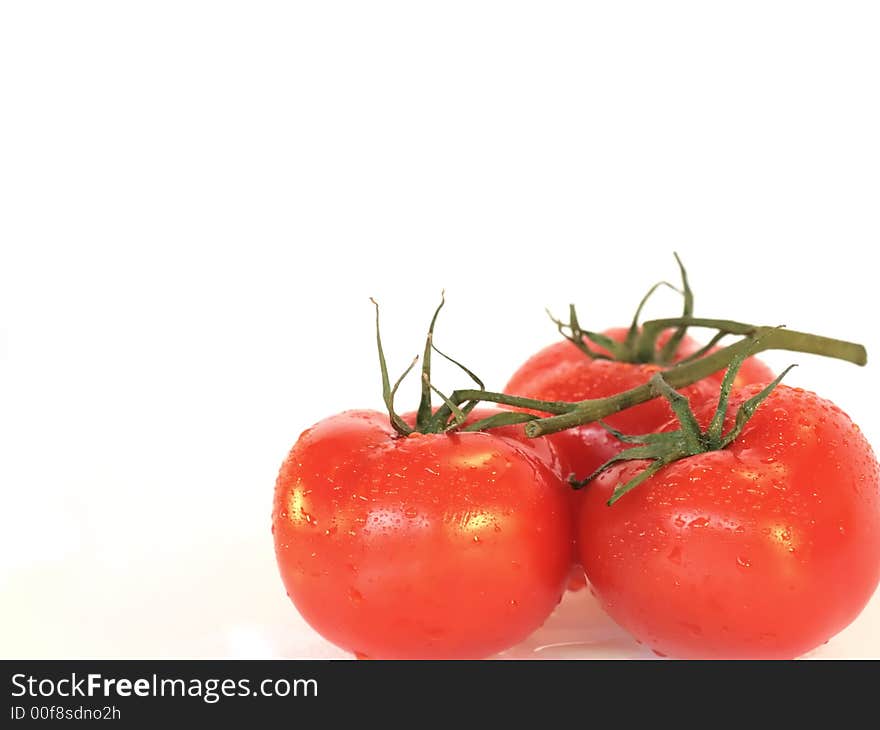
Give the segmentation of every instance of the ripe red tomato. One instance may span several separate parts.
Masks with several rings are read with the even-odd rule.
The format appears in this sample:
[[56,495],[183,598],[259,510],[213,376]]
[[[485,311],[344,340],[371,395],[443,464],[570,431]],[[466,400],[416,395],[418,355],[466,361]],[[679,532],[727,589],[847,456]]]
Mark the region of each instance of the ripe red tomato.
[[[662,655],[695,658],[792,658],[813,649],[847,626],[863,608],[880,581],[880,477],[875,456],[861,432],[839,408],[815,394],[781,385],[762,403],[737,439],[723,450],[700,454],[671,463],[609,507],[606,503],[615,488],[645,467],[645,460],[615,464],[585,487],[577,534],[579,556],[594,590],[608,613],[635,637]],[[725,427],[730,429],[738,405],[761,389],[751,385],[733,393]],[[714,410],[713,403],[696,410],[697,420],[705,428]]]
[[322,635],[343,648],[371,658],[466,658],[487,656],[519,642],[540,626],[560,600],[573,559],[573,530],[569,496],[558,474],[529,448],[509,437],[481,432],[400,436],[392,430],[386,415],[371,411],[350,411],[327,418],[302,434],[280,470],[275,489],[273,528],[277,560],[288,594],[305,619]]
[[[506,385],[503,392],[543,400],[573,401],[611,396],[648,382],[654,373],[661,369],[658,365],[629,363],[589,358],[567,339],[542,349],[524,363]],[[595,422],[547,436],[556,448],[566,469],[580,478],[585,477],[626,446]],[[640,434],[651,432],[665,423],[673,416],[666,400],[658,398],[609,416],[604,420],[611,426],[627,433]],[[711,399],[718,389],[713,383],[701,381],[682,390],[689,398],[699,402]],[[617,339],[625,335],[626,330],[610,330],[605,333]],[[687,338],[682,342],[685,350],[696,346]]]
[[[563,340],[541,350],[526,361],[514,374],[504,389],[505,393],[545,400],[574,401],[611,396],[648,382],[654,373],[661,369],[659,365],[630,363],[590,358],[568,340]],[[582,479],[626,446],[595,422],[548,436],[556,448],[566,469]],[[640,434],[650,433],[665,424],[673,415],[666,399],[657,398],[604,418],[609,425],[625,433]],[[717,402],[719,385],[724,374],[723,370],[680,390],[694,405],[708,401]],[[735,386],[770,382],[774,377],[768,366],[751,356],[744,361],[736,377]],[[673,360],[679,361],[697,352],[701,346],[688,335],[680,342]],[[617,341],[624,342],[628,329],[612,328],[602,333]],[[672,335],[672,330],[665,330],[657,339],[658,346],[662,347]],[[595,351],[607,354],[601,347],[590,345]]]

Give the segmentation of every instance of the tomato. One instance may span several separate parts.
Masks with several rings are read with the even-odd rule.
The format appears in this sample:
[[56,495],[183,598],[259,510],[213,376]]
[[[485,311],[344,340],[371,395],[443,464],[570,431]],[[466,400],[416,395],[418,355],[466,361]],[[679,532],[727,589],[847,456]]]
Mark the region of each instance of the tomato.
[[[567,339],[542,349],[524,363],[504,388],[503,392],[541,400],[575,401],[611,396],[648,382],[653,374],[661,369],[659,365],[629,363],[603,359],[591,359]],[[597,423],[591,423],[548,436],[556,448],[566,469],[579,477],[587,476],[625,446]],[[673,416],[667,401],[658,398],[619,412],[604,419],[611,426],[627,433],[640,434],[651,432],[669,420]],[[701,381],[681,390],[690,398],[700,402],[711,399],[718,392],[715,382]],[[684,352],[697,350],[697,344],[688,338],[681,345]],[[610,330],[605,333],[617,339],[625,334],[626,330]]]
[[[612,466],[584,488],[577,532],[579,556],[595,593],[611,617],[643,643],[662,655],[691,658],[792,658],[813,649],[847,626],[866,604],[880,580],[880,477],[875,456],[861,432],[839,408],[815,394],[779,385],[758,408],[737,439],[722,450],[698,454],[667,465],[609,507],[605,504],[616,487],[644,469],[646,461],[629,461]],[[730,429],[738,405],[761,389],[757,385],[733,392],[725,425]],[[695,410],[698,422],[705,428],[714,412],[715,403]]]
[[532,447],[490,432],[397,435],[390,425],[388,416],[374,411],[349,411],[325,419],[302,434],[282,466],[274,489],[273,530],[277,561],[288,594],[305,619],[328,640],[348,650],[369,658],[483,658],[518,643],[543,623],[560,600],[573,561],[573,529],[569,494],[558,473]]
[[[505,393],[545,400],[574,401],[611,396],[648,382],[653,374],[662,368],[655,364],[642,364],[590,358],[569,340],[563,340],[541,350],[526,361],[514,374],[504,389]],[[626,446],[596,422],[548,436],[558,451],[565,468],[579,477],[587,476]],[[645,434],[655,430],[672,418],[672,412],[666,400],[658,398],[609,416],[603,420],[611,426],[630,434]],[[723,370],[680,390],[695,404],[717,400],[719,386],[724,374]],[[755,357],[750,357],[743,362],[735,382],[736,386],[752,383],[767,383],[775,377],[769,368]],[[680,342],[673,360],[678,361],[695,353],[702,347],[688,335]],[[622,343],[629,331],[625,328],[611,328],[602,334]],[[672,335],[672,330],[666,330],[657,338],[658,347],[662,347]],[[591,345],[594,350],[607,355],[602,348]]]

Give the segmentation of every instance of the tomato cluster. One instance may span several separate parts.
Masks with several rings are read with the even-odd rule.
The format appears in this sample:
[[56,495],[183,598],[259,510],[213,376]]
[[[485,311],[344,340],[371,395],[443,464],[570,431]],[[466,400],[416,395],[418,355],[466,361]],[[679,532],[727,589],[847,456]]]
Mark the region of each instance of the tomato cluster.
[[[332,416],[303,432],[284,462],[275,486],[273,530],[278,563],[286,591],[304,618],[327,639],[360,656],[375,658],[481,658],[505,649],[524,639],[546,620],[581,567],[601,605],[615,621],[658,654],[679,657],[797,657],[827,640],[857,617],[880,581],[880,472],[865,436],[838,407],[810,392],[772,383],[775,375],[755,357],[740,357],[725,383],[723,368],[678,389],[676,399],[654,398],[550,435],[528,438],[521,422],[549,414],[528,402],[566,403],[619,397],[682,364],[717,352],[670,328],[661,331],[651,352],[665,352],[665,362],[626,361],[613,343],[634,343],[635,326],[594,335],[588,355],[583,332],[537,352],[515,372],[504,391],[509,410],[458,404],[444,396],[440,409],[431,408],[427,370],[419,412],[396,415],[379,341],[388,414],[357,409]],[[699,434],[729,432],[728,438],[652,466],[647,451],[686,427],[682,406]],[[621,484],[639,484],[620,498]],[[585,486],[573,478],[592,476]]]

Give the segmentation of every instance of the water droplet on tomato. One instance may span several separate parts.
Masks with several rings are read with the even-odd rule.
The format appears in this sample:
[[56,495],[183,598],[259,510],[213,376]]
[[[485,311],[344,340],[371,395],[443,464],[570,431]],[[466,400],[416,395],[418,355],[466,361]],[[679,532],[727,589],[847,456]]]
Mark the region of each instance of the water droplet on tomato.
[[694,528],[702,528],[707,526],[711,521],[706,517],[700,517],[692,520],[688,523],[688,526]]
[[751,566],[751,561],[747,558],[738,556],[736,559],[737,564],[743,568],[747,568]]

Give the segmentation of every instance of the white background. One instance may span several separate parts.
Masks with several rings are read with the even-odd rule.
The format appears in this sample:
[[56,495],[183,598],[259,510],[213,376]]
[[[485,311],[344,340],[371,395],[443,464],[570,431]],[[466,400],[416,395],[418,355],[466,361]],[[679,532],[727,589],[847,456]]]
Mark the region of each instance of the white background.
[[[875,251],[880,237],[880,13],[872,2],[443,2],[5,2],[0,7],[0,507],[0,651],[5,656],[327,656],[336,652],[306,629],[285,597],[275,567],[268,524],[278,464],[304,427],[338,410],[381,405],[369,295],[381,299],[389,358],[397,370],[419,351],[427,319],[445,286],[449,303],[437,331],[437,342],[499,389],[523,359],[556,336],[542,309],[579,302],[582,319],[597,328],[626,323],[639,296],[654,280],[675,277],[674,249],[689,265],[699,314],[776,324],[860,341],[879,354]],[[802,364],[788,379],[835,400],[880,444],[874,369],[781,352],[767,357],[773,365]],[[820,655],[880,657],[880,613],[876,600],[858,622]],[[628,655],[634,644],[615,650],[586,644],[583,655]],[[672,296],[660,297],[650,314],[665,315],[678,305]]]

